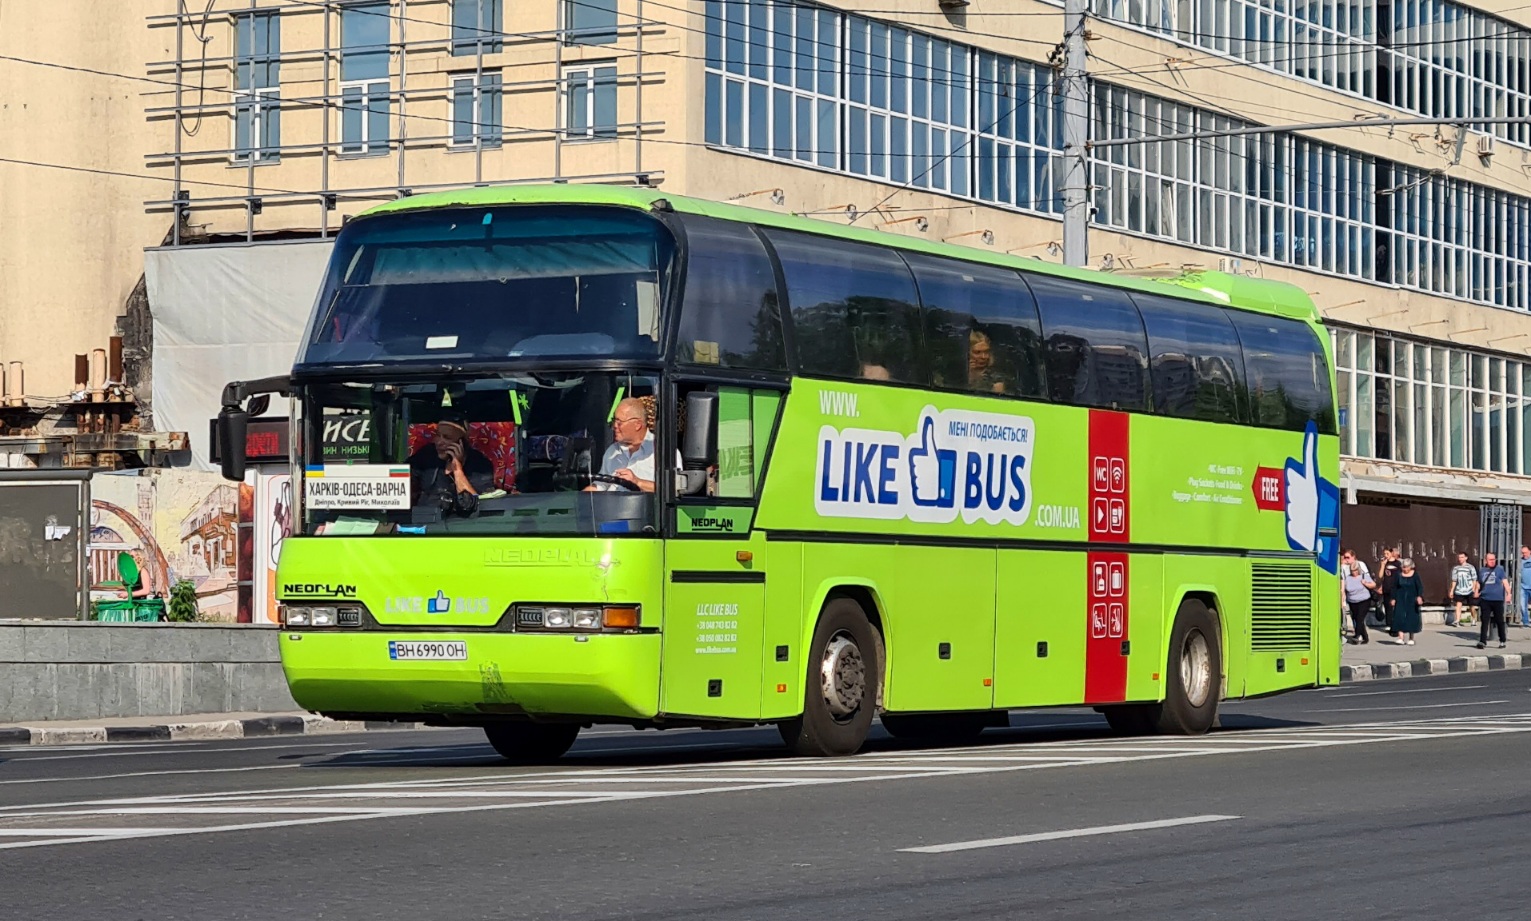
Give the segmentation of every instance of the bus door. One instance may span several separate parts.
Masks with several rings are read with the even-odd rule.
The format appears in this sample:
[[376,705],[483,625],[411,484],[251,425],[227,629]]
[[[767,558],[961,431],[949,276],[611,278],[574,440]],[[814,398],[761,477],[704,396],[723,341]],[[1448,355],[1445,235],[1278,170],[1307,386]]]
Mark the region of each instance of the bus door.
[[678,497],[666,550],[666,596],[660,709],[667,714],[752,719],[760,716],[767,567],[765,536],[752,528],[765,451],[780,405],[780,391],[724,386],[705,386],[718,394],[717,463],[708,473],[704,494]]

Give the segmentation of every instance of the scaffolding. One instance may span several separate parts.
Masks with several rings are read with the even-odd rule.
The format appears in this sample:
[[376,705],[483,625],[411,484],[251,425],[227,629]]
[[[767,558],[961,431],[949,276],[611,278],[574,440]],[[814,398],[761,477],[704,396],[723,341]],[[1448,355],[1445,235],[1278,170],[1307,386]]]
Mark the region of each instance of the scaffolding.
[[[555,8],[556,27],[546,31],[516,31],[510,23],[533,5],[520,0],[503,3],[506,22],[497,28],[479,26],[471,54],[457,53],[464,44],[452,20],[452,0],[388,0],[389,19],[387,117],[390,126],[382,155],[368,145],[364,153],[348,152],[335,126],[348,110],[364,120],[381,98],[366,97],[364,107],[346,106],[340,85],[342,9],[358,10],[357,0],[212,0],[204,5],[175,0],[176,12],[146,17],[151,30],[173,29],[174,59],[149,62],[149,80],[163,85],[145,111],[148,119],[174,127],[174,146],[146,157],[148,167],[172,172],[171,196],[144,202],[149,212],[174,214],[170,245],[186,243],[191,211],[243,209],[245,240],[273,231],[303,231],[327,237],[336,229],[332,213],[344,203],[384,201],[439,189],[541,182],[600,182],[651,185],[663,180],[663,171],[644,167],[644,139],[664,132],[665,122],[644,118],[644,89],[664,82],[665,70],[649,68],[645,45],[676,29],[672,24],[645,16],[644,0],[631,0],[597,55],[583,53],[591,46],[571,23],[571,0],[544,0]],[[567,66],[582,61],[617,67],[615,91],[633,117],[605,127],[601,142],[616,140],[631,170],[581,171],[566,168],[566,148],[592,142],[566,126]],[[234,75],[253,55],[237,53],[235,34],[242,17],[278,14],[287,34],[319,34],[318,47],[280,48],[264,60],[306,75],[282,84],[317,84],[317,91],[285,96],[277,88],[239,89]],[[320,111],[318,137],[277,144],[273,153],[252,154],[252,146],[194,143],[204,122],[237,124],[241,97],[247,106],[258,92],[264,107],[283,112]],[[487,138],[477,94],[472,105],[472,144],[461,144],[452,130],[463,123],[453,108],[454,80],[472,77],[475,93],[481,92],[485,73],[548,67],[552,75],[497,83],[503,113],[512,99],[554,100],[551,107],[531,107],[523,125],[501,116],[494,138]],[[486,161],[530,143],[551,144],[551,174],[525,175],[486,167]],[[409,161],[423,153],[461,158],[460,179],[413,181]],[[354,159],[377,162],[387,156],[394,160],[395,182],[347,184],[344,173],[360,172],[335,166]],[[316,218],[261,227],[256,220],[267,206],[312,206]],[[219,194],[192,196],[193,186],[217,187]],[[436,69],[411,71],[411,61],[436,62]],[[293,176],[310,176],[317,160],[317,181],[285,182]],[[189,175],[219,169],[216,181]],[[213,45],[226,45],[231,54],[208,54]],[[544,58],[528,59],[528,53],[548,52]]]

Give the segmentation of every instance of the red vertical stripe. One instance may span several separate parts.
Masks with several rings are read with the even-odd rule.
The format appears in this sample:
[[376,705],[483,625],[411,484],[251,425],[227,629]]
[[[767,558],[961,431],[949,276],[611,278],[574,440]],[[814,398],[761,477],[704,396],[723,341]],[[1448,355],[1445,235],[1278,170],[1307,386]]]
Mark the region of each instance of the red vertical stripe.
[[[1123,653],[1129,634],[1129,556],[1122,552],[1091,552],[1087,554],[1085,702],[1091,704],[1125,701],[1128,657]],[[1129,415],[1099,410],[1089,412],[1088,500],[1088,532],[1091,543],[1124,544],[1130,542],[1130,478]]]

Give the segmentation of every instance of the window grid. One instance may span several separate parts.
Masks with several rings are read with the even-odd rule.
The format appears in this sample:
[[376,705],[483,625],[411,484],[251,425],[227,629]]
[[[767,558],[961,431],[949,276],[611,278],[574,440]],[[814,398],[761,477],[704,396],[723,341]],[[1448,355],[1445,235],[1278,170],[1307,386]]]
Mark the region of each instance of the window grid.
[[280,131],[279,73],[280,67],[280,15],[273,12],[239,15],[236,22],[235,91],[233,95],[234,113],[234,139],[232,159],[237,162],[271,162],[279,159]]
[[[1092,11],[1100,17],[1135,26],[1283,72],[1301,79],[1433,117],[1523,117],[1531,113],[1531,39],[1518,24],[1445,0],[1310,0],[1092,0]],[[1492,134],[1522,146],[1531,146],[1531,123],[1487,126]]]
[[617,67],[612,64],[601,66],[584,66],[565,69],[563,78],[565,101],[565,138],[570,139],[614,139],[618,133],[617,102]]
[[[1045,214],[1061,211],[1053,162],[1062,147],[1060,120],[1046,67],[936,39],[892,25],[785,0],[746,4],[709,0],[707,10],[706,142]],[[1096,223],[1215,250],[1516,309],[1531,310],[1531,199],[1440,177],[1313,140],[1280,134],[1179,142],[1102,147],[1094,164],[1091,189]],[[1251,123],[1096,81],[1091,137],[1126,137],[1247,127]],[[1310,29],[1355,35],[1376,31],[1373,0],[1293,8],[1286,0],[1247,0],[1277,23],[1302,19]],[[1197,0],[1196,5],[1150,0],[1127,7],[1133,17],[1160,10],[1155,29],[1195,38],[1195,28],[1175,32],[1177,15],[1218,18],[1231,0]],[[1440,67],[1467,68],[1469,62],[1443,59]],[[829,37],[844,34],[839,55]]]
[[502,143],[503,131],[501,118],[502,108],[502,75],[498,71],[470,74],[452,78],[452,117],[453,123],[451,147],[499,147]]
[[1341,410],[1341,452],[1347,456],[1392,461],[1430,467],[1466,469],[1505,474],[1526,474],[1531,446],[1531,363],[1342,328],[1334,330],[1337,396]]

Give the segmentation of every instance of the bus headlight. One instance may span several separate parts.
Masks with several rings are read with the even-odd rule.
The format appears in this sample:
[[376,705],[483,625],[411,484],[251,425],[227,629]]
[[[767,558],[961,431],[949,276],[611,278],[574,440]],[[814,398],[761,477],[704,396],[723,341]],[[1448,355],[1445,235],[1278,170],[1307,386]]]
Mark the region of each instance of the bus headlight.
[[281,624],[288,627],[359,627],[363,626],[365,608],[360,605],[283,605],[279,607],[278,619]]
[[639,605],[606,605],[552,606],[537,604],[517,604],[510,607],[510,620],[514,630],[521,632],[561,632],[566,630],[584,632],[619,632],[639,629],[641,621]]

